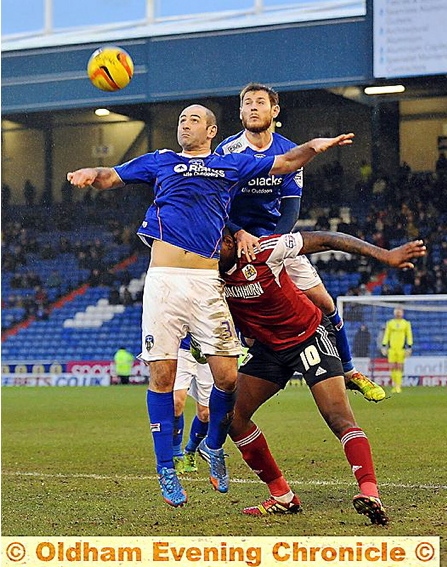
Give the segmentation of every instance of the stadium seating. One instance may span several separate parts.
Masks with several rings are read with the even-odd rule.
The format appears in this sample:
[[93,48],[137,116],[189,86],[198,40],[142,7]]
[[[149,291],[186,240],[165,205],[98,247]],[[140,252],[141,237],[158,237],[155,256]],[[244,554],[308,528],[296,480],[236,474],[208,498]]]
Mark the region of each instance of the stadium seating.
[[[2,276],[2,358],[4,362],[91,360],[110,360],[119,346],[124,346],[136,354],[141,350],[141,292],[148,260],[147,248],[132,255],[136,248],[126,244],[118,244],[113,230],[89,222],[81,229],[41,231],[37,222],[27,232],[36,238],[40,247],[52,246],[57,253],[49,258],[43,258],[40,251],[27,252],[26,261],[15,270],[4,270]],[[124,269],[130,276],[127,287],[132,296],[140,298],[132,306],[109,301],[110,286],[89,286],[90,269],[80,266],[79,258],[73,250],[57,252],[58,243],[65,239],[74,249],[78,243],[91,243],[97,238],[103,250],[102,263],[108,267],[112,267],[118,282],[124,278]],[[447,326],[443,325],[442,314],[431,313],[432,324],[428,327],[426,317],[423,312],[411,317],[415,342],[414,355],[428,355],[447,351]],[[365,275],[358,272],[340,271],[332,273],[323,265],[332,256],[330,252],[320,254],[322,265],[319,269],[324,284],[334,299],[359,287]],[[29,316],[25,303],[34,297],[35,287],[12,287],[11,282],[16,273],[25,275],[31,272],[38,276],[47,295],[50,306],[48,317],[40,320]],[[376,311],[365,315],[372,338],[371,355],[378,355],[377,338],[389,313]],[[378,295],[399,284],[398,273],[389,269],[380,279],[375,277],[376,286],[371,286],[371,294]],[[429,266],[442,262],[445,251],[436,238],[430,248]],[[8,212],[8,223],[18,223],[24,218],[22,209],[18,207]],[[347,333],[351,342],[360,323],[345,317]],[[350,212],[359,219],[366,218],[367,207],[362,204]],[[101,221],[115,222],[116,211],[104,211]],[[61,279],[57,286],[47,285],[51,273],[57,271]],[[299,227],[311,230],[316,222],[309,219],[301,219]],[[412,284],[404,283],[402,287],[404,295],[412,292]],[[349,209],[343,209],[342,220],[348,223]],[[127,212],[123,212],[124,220],[133,211],[135,207],[128,207]],[[86,210],[84,216],[96,221],[95,215]],[[57,215],[55,211],[48,224],[53,226]],[[401,239],[391,241],[392,246],[401,244]],[[122,284],[118,283],[115,288],[122,290]],[[439,218],[447,222],[446,215]],[[336,229],[335,218],[331,222]],[[136,226],[133,220],[129,225]]]
[[[53,258],[43,259],[38,252],[26,253],[26,264],[20,266],[13,272],[4,272],[2,279],[2,331],[6,332],[2,344],[2,358],[3,362],[50,361],[64,362],[71,360],[110,360],[119,346],[124,345],[137,355],[141,347],[141,301],[129,306],[109,304],[110,286],[90,287],[86,282],[92,270],[79,267],[79,262],[74,252],[55,253]],[[128,287],[134,296],[142,290],[144,274],[147,268],[147,254],[128,258],[131,251],[129,244],[116,244],[110,231],[94,226],[87,226],[81,231],[53,231],[49,233],[35,231],[40,248],[52,243],[54,249],[61,238],[73,245],[80,242],[86,244],[98,238],[105,251],[100,261],[105,267],[114,267],[116,279],[119,283],[123,271],[119,264],[124,261],[125,268],[132,278]],[[27,316],[28,312],[25,306],[8,306],[8,301],[29,304],[34,303],[35,287],[12,287],[11,282],[15,274],[25,275],[31,272],[40,278],[50,305],[48,317],[43,320]],[[60,276],[60,283],[55,287],[47,287],[48,276],[55,270]]]

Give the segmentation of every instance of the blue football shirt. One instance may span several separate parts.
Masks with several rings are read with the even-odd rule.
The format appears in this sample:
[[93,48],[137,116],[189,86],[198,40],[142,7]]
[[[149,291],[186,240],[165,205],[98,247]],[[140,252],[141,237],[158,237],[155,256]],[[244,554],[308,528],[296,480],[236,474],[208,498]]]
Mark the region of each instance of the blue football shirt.
[[[303,185],[303,168],[294,173],[283,175],[258,174],[241,187],[232,202],[229,214],[229,218],[231,222],[258,237],[273,233],[280,217],[280,206],[282,198],[296,197],[301,198]],[[215,152],[221,155],[236,154],[249,155],[261,159],[267,156],[273,156],[285,153],[297,145],[295,143],[276,133],[272,133],[272,141],[268,148],[260,150],[251,145],[243,131],[227,138],[217,146]]]
[[148,246],[154,239],[161,240],[207,258],[218,258],[219,254],[223,229],[227,220],[231,201],[239,188],[248,183],[250,179],[260,176],[267,176],[274,163],[274,156],[255,159],[251,156],[240,154],[218,155],[214,153],[203,157],[182,155],[171,150],[159,150],[143,155],[113,168],[124,183],[154,183],[154,202],[148,209],[143,222],[138,231],[139,235]]

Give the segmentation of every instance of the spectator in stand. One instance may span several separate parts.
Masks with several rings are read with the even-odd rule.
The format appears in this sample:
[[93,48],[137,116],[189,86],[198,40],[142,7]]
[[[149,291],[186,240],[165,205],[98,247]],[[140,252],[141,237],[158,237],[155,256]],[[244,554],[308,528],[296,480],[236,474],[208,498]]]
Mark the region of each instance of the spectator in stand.
[[82,202],[86,205],[88,206],[93,204],[94,201],[93,196],[93,192],[92,188],[86,188],[86,191],[84,192]]
[[121,295],[121,302],[124,306],[128,306],[133,305],[134,301],[132,295],[127,286],[125,286],[122,291],[120,295]]
[[121,346],[116,352],[114,356],[115,370],[116,375],[119,379],[119,383],[123,385],[128,385],[131,378],[134,359],[134,355],[123,346]]
[[11,251],[14,255],[15,256],[16,264],[19,265],[23,266],[27,265],[27,259],[26,254],[22,246],[18,244],[12,246],[12,250]]
[[35,288],[36,286],[40,286],[42,285],[42,281],[39,275],[37,274],[33,271],[29,271],[29,272],[23,275],[22,278],[22,286],[20,287],[27,288]]
[[355,357],[369,357],[370,355],[371,334],[366,324],[361,324],[357,330],[354,336],[353,345],[353,353]]
[[23,286],[23,281],[22,276],[21,274],[16,272],[11,278],[10,281],[10,285],[12,289],[21,289]]
[[70,241],[67,237],[61,236],[59,242],[59,253],[63,254],[72,252],[72,247]]
[[47,243],[42,246],[40,254],[41,259],[46,260],[53,259],[57,258],[57,253],[56,251],[50,243]]
[[46,286],[49,288],[56,288],[60,291],[61,291],[61,287],[63,282],[59,270],[55,269],[53,270],[52,270],[48,277],[46,281]]
[[371,181],[372,175],[372,169],[371,164],[369,164],[366,160],[362,160],[361,162],[360,169],[360,174],[361,184],[365,187],[369,187]]
[[337,258],[334,252],[331,252],[328,260],[326,263],[320,264],[331,274],[335,274],[340,273],[341,269],[341,264],[339,260]]
[[415,276],[414,278],[414,282],[412,290],[413,295],[424,295],[428,294],[429,291],[426,277],[422,272],[418,272]]
[[49,307],[47,303],[43,303],[41,304],[37,304],[35,314],[36,319],[41,320],[48,320],[49,318],[50,311]]
[[9,207],[11,198],[11,189],[9,185],[5,183],[2,183],[1,190],[1,198],[2,208],[3,210]]
[[89,278],[88,279],[88,284],[93,287],[97,287],[101,285],[101,272],[99,269],[95,268],[91,271]]
[[110,305],[117,305],[121,304],[121,299],[119,290],[115,287],[114,287],[109,291],[108,301]]
[[1,265],[3,272],[11,272],[15,271],[18,265],[15,255],[9,252],[2,252],[1,261]]
[[438,177],[439,178],[444,180],[447,176],[447,158],[445,154],[445,152],[440,152],[437,160],[435,166],[435,170]]
[[37,285],[35,288],[34,299],[36,303],[40,305],[44,304],[48,302],[48,295],[44,288],[40,285]]
[[385,193],[387,192],[388,184],[387,180],[385,176],[382,175],[377,177],[373,184],[372,191],[374,199],[376,204],[383,204],[385,201]]
[[24,184],[23,193],[25,201],[25,204],[29,207],[30,207],[34,206],[35,202],[36,194],[37,192],[35,187],[28,178]]
[[127,270],[122,270],[124,271],[119,272],[118,277],[120,284],[124,286],[129,286],[130,283],[132,279],[132,277],[131,273]]
[[411,168],[407,162],[403,161],[401,165],[400,166],[398,174],[398,180],[400,184],[408,182],[410,178],[411,174]]
[[110,287],[114,285],[116,280],[116,276],[111,268],[105,270],[103,270],[100,276],[100,285],[108,287]]
[[71,184],[67,179],[66,181],[64,181],[61,187],[61,195],[62,203],[69,204],[73,203],[73,188]]

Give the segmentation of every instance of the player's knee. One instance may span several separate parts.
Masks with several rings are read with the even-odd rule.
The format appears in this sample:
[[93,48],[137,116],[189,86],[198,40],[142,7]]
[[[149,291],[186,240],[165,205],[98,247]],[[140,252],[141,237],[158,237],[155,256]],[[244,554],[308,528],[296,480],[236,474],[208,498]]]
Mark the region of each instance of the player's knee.
[[340,414],[335,414],[330,416],[327,420],[328,425],[336,437],[340,439],[346,430],[357,426],[355,421],[349,416],[344,415]]
[[208,360],[212,373],[215,386],[220,389],[227,392],[231,392],[235,390],[237,382],[237,357],[226,357],[210,356]]
[[250,418],[241,414],[236,409],[234,413],[233,418],[229,431],[229,437],[233,440],[240,438],[243,434],[249,427],[250,423]]
[[234,372],[229,371],[223,374],[221,373],[217,373],[213,376],[216,387],[222,390],[227,392],[231,392],[235,390],[237,382],[237,370],[236,368]]
[[179,416],[183,413],[185,404],[178,400],[175,400],[174,403],[174,408],[175,416]]
[[150,389],[156,392],[169,392],[173,390],[175,378],[176,366],[176,361],[159,361],[150,363],[150,370],[149,389]]
[[197,409],[197,415],[198,419],[202,422],[207,423],[209,422],[209,408],[205,407],[201,407]]

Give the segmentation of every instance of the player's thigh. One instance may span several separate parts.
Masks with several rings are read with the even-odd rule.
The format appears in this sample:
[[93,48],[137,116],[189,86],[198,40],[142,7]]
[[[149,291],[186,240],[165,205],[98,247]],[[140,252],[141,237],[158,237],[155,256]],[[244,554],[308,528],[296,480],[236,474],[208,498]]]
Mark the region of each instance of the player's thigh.
[[332,377],[339,376],[343,376],[343,367],[336,346],[336,341],[334,329],[327,317],[323,317],[321,324],[318,326],[314,334],[305,341],[297,346],[287,354],[284,352],[283,359],[288,360],[289,364],[293,365],[294,369],[302,374],[308,386],[311,388],[317,383]]
[[198,404],[207,408],[209,405],[209,400],[214,381],[209,364],[197,364],[197,373],[191,384],[189,394]]
[[392,349],[390,348],[388,352],[388,362],[394,364],[403,364],[405,360],[405,350],[403,349]]
[[281,386],[270,381],[243,373],[239,373],[238,378],[238,385],[234,416],[231,433],[235,436],[244,431],[246,425],[256,411],[260,407],[269,399],[281,390]]
[[[195,270],[202,273],[200,277],[190,281],[191,287],[189,291],[191,316],[189,329],[193,337],[200,345],[202,354],[229,357],[241,355],[241,347],[229,308],[224,295],[224,285],[222,280],[210,270]],[[208,276],[203,272],[211,272]]]
[[213,381],[216,387],[225,391],[232,391],[236,388],[237,382],[237,376],[238,356],[220,356],[210,355],[208,358],[208,363],[210,367],[213,378]]
[[196,374],[198,364],[190,352],[183,349],[179,349],[178,354],[176,378],[175,377],[174,391],[179,390],[188,390]]
[[143,297],[142,336],[142,349],[141,358],[147,361],[177,359],[180,340],[185,336],[188,329],[189,315],[184,289],[185,285],[181,272],[170,268],[150,268],[146,275]]

